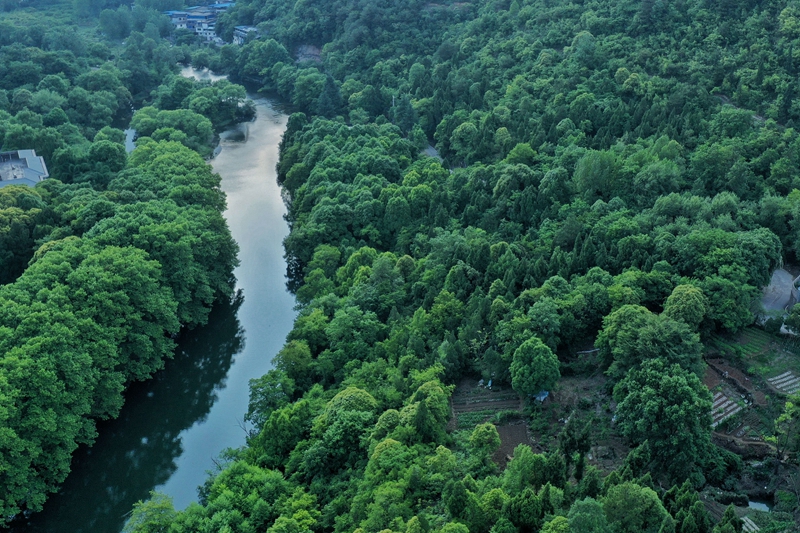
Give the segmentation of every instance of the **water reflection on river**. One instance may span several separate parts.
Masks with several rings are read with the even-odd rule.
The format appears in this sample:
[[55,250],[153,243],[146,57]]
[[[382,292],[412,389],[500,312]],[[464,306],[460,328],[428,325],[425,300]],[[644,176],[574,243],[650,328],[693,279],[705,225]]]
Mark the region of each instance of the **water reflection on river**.
[[98,425],[99,436],[93,448],[81,447],[73,456],[72,471],[58,494],[51,496],[43,512],[33,516],[27,524],[18,524],[12,531],[59,532],[116,532],[120,530],[133,503],[146,498],[154,487],[167,481],[176,469],[175,460],[182,452],[181,432],[207,416],[231,366],[234,355],[241,351],[244,341],[244,334],[237,316],[242,299],[233,302],[217,305],[210,315],[209,325],[191,332],[181,340],[174,359],[150,381],[133,384],[126,393],[126,402],[119,418]]
[[[223,448],[243,445],[245,435],[239,425],[247,409],[249,392],[248,381],[265,373],[271,368],[271,359],[281,348],[294,320],[294,299],[285,289],[285,265],[282,242],[289,230],[283,217],[286,210],[277,181],[275,168],[278,161],[278,148],[288,117],[274,102],[254,94],[248,95],[256,104],[257,118],[254,122],[241,124],[221,135],[220,151],[211,164],[222,177],[222,187],[227,195],[228,208],[225,215],[232,233],[240,247],[239,257],[241,264],[235,271],[239,288],[243,289],[245,299],[238,316],[246,333],[246,344],[228,375],[228,386],[203,424],[197,424],[184,434],[184,452],[177,460],[178,470],[159,490],[173,497],[176,507],[183,508],[196,499],[196,487],[205,480],[205,471],[213,468],[213,459]],[[182,74],[208,80],[212,75],[189,68]]]
[[[266,98],[250,95],[256,101],[257,119],[221,135],[220,151],[211,164],[220,175],[229,202],[225,216],[240,249],[241,266],[234,271],[244,298],[215,307],[206,326],[184,334],[175,357],[152,381],[134,384],[126,394],[126,401],[119,419],[98,425],[99,438],[93,448],[81,447],[73,457],[72,472],[58,494],[51,496],[43,511],[11,529],[14,533],[25,531],[57,533],[119,533],[133,504],[155,489],[170,494],[179,510],[197,499],[196,487],[204,482],[207,470],[213,469],[215,456],[225,448],[242,446],[246,435],[239,425],[247,408],[249,379],[260,376],[271,368],[270,362],[283,343],[295,317],[293,297],[286,291],[282,241],[289,231],[283,218],[285,209],[275,175],[279,143],[288,117]],[[208,74],[185,68],[183,74],[201,79],[220,79]]]

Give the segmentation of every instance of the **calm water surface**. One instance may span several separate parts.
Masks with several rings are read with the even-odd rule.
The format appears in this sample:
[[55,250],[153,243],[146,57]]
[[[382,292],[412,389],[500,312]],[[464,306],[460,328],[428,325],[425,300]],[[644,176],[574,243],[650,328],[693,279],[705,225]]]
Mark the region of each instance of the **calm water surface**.
[[[119,533],[134,502],[147,498],[152,489],[171,495],[179,510],[197,499],[196,487],[206,480],[206,471],[214,469],[214,460],[223,448],[242,446],[246,436],[240,424],[248,406],[248,380],[260,376],[271,368],[270,361],[283,344],[295,317],[293,297],[286,291],[282,241],[289,231],[283,218],[285,211],[275,173],[280,139],[288,118],[273,101],[250,94],[257,104],[257,119],[252,123],[242,124],[221,135],[221,149],[211,165],[221,176],[228,203],[226,218],[240,249],[240,265],[235,272],[243,297],[214,307],[207,326],[183,334],[175,358],[149,382],[135,384],[126,392],[126,402],[118,419],[97,425],[99,436],[93,448],[81,447],[74,455],[71,473],[59,493],[50,497],[43,511],[11,529],[16,533],[24,531],[53,533],[68,532]],[[205,79],[220,79],[208,73],[185,68],[182,75]]]

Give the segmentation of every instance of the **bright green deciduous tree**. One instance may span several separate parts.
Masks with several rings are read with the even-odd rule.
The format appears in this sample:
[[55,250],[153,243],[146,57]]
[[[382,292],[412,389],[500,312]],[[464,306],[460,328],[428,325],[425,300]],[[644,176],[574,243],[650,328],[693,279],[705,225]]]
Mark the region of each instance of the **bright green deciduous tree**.
[[149,500],[145,501],[140,501],[135,504],[130,517],[122,531],[125,533],[166,533],[169,529],[177,514],[173,506],[172,499],[167,495],[151,491]]
[[585,533],[611,533],[611,529],[605,514],[602,503],[588,497],[584,499],[577,501],[571,506],[568,514],[568,518],[571,531]]
[[711,394],[696,375],[675,364],[670,365],[662,359],[658,358],[645,361],[637,368],[631,369],[623,380],[614,387],[614,397],[618,404],[616,416],[621,432],[636,445],[648,440],[655,459],[667,471],[677,477],[686,477],[696,465],[702,464],[710,450]]
[[615,533],[657,533],[663,521],[668,515],[657,495],[652,489],[629,482],[625,482],[610,488],[603,501],[603,506],[608,522]]
[[664,314],[675,320],[680,320],[684,322],[696,331],[708,311],[708,302],[700,288],[690,285],[678,285],[673,290],[671,294],[667,299],[664,306]]
[[660,357],[668,364],[677,364],[687,370],[700,375],[703,368],[701,355],[702,347],[698,335],[692,331],[685,322],[672,319],[665,314],[655,315],[644,307],[636,305],[625,305],[604,318],[604,326],[597,339],[596,344],[609,367],[607,374],[616,380],[621,379],[630,369],[638,367],[646,361]]
[[543,343],[539,338],[534,337],[524,342],[514,353],[510,370],[512,378],[512,386],[519,394],[530,395],[535,394],[542,390],[550,390],[556,383],[560,376],[558,359],[548,346]]

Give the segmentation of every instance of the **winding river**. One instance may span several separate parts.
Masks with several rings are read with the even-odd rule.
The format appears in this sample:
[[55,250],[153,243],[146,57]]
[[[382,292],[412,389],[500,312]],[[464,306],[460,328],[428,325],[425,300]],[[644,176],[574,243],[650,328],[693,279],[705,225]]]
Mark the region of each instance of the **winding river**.
[[[270,361],[282,345],[295,317],[293,297],[286,291],[282,241],[289,231],[283,217],[285,209],[276,180],[275,166],[278,159],[278,146],[288,118],[276,102],[250,93],[258,111],[254,122],[239,125],[221,134],[220,150],[211,164],[221,177],[228,204],[225,216],[234,237],[239,244],[241,265],[235,270],[240,297],[214,307],[207,326],[183,333],[174,359],[150,381],[133,384],[126,393],[125,404],[118,419],[98,424],[99,436],[93,448],[80,447],[73,456],[72,471],[58,494],[51,495],[42,512],[11,528],[15,532],[81,533],[119,533],[134,502],[148,498],[150,491],[157,490],[171,496],[178,510],[197,500],[197,487],[206,480],[206,471],[214,469],[216,456],[225,448],[241,446],[246,439],[242,421],[248,402],[248,380],[262,375],[271,368]],[[203,79],[220,79],[207,72],[186,68],[182,75]]]

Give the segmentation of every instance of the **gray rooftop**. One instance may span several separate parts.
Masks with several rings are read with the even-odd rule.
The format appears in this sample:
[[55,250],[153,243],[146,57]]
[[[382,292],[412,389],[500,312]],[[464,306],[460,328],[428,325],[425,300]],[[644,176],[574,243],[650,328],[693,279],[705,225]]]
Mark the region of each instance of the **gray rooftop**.
[[17,150],[19,151],[0,152],[0,188],[10,185],[22,185],[33,186],[37,183],[50,176],[43,157],[37,156],[34,150]]

